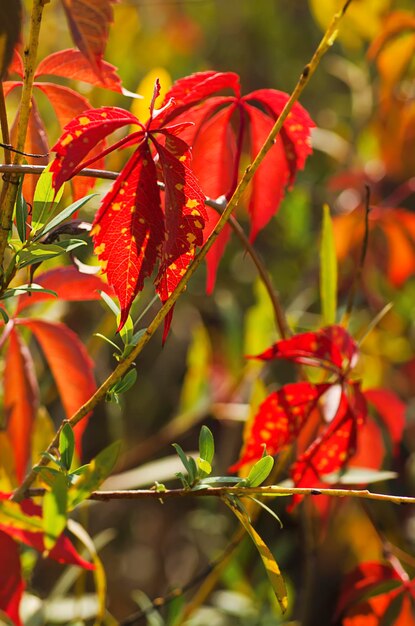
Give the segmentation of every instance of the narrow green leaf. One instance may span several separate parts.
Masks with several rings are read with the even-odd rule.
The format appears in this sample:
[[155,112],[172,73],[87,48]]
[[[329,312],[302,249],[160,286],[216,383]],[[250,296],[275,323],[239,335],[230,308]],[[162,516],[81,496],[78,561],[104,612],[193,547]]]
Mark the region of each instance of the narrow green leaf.
[[276,513],[262,501],[252,496],[248,497],[267,512],[279,523],[280,529],[282,529],[283,525],[280,519]]
[[82,474],[79,479],[69,488],[68,497],[68,510],[71,510],[90,495],[91,492],[97,489],[100,485],[108,476],[114,468],[121,446],[121,442],[117,441],[108,446],[102,451],[90,462],[89,466]]
[[68,488],[66,476],[60,472],[56,477],[51,490],[46,492],[43,499],[43,518],[44,542],[46,550],[50,551],[53,547],[66,526],[67,518]]
[[75,212],[79,210],[88,202],[94,197],[100,194],[93,193],[78,200],[70,205],[64,209],[49,221],[42,229],[38,234],[37,237],[44,235],[58,226],[67,219],[72,216]]
[[81,246],[87,245],[84,240],[76,239],[70,239],[61,242],[58,244],[48,244],[34,243],[30,245],[30,247],[23,249],[18,253],[18,267],[23,268],[30,265],[48,260],[63,254],[63,253],[71,251]]
[[15,288],[7,289],[2,296],[2,299],[18,296],[28,292],[47,293],[56,297],[57,297],[57,294],[54,290],[46,289],[35,283],[31,283],[29,284],[25,284]]
[[266,544],[250,523],[249,518],[240,511],[231,500],[225,497],[224,501],[247,531],[255,545],[259,553],[274,591],[283,613],[287,610],[288,604],[287,592],[284,580],[278,565],[274,557]]
[[183,450],[179,444],[173,443],[172,445],[175,449],[180,459],[186,470],[190,477],[191,470],[190,466],[189,459],[186,455]]
[[123,378],[116,383],[110,390],[110,394],[111,393],[119,395],[126,392],[131,388],[132,388],[135,383],[137,379],[137,373],[136,369],[131,369],[125,374]]
[[26,241],[26,226],[28,214],[28,208],[27,203],[23,196],[22,189],[23,179],[23,175],[20,180],[19,186],[16,199],[16,224],[19,238],[22,243]]
[[48,219],[53,213],[63,194],[64,188],[64,184],[56,194],[52,184],[52,174],[49,170],[51,165],[49,165],[40,176],[35,190],[33,202],[32,223],[32,232],[36,232],[43,228]]
[[337,263],[332,222],[328,205],[324,205],[323,212],[322,234],[320,254],[320,292],[322,312],[323,324],[326,325],[334,324],[336,320],[337,296]]
[[205,460],[210,464],[212,463],[215,451],[213,434],[207,426],[203,425],[201,428],[199,438],[199,452],[201,459]]
[[101,297],[107,306],[113,313],[116,317],[120,314],[120,310],[116,303],[114,301],[106,292],[102,291],[101,290],[100,295]]
[[269,475],[272,470],[274,463],[273,457],[269,456],[264,456],[256,462],[254,466],[251,469],[248,475],[244,480],[247,487],[255,487],[260,486]]
[[8,323],[10,318],[9,317],[6,311],[6,310],[1,307],[0,308],[0,315],[2,318],[5,324],[7,324]]
[[61,457],[61,461],[68,472],[71,467],[75,446],[75,439],[73,430],[69,423],[66,423],[63,427],[60,436],[59,446],[59,450]]

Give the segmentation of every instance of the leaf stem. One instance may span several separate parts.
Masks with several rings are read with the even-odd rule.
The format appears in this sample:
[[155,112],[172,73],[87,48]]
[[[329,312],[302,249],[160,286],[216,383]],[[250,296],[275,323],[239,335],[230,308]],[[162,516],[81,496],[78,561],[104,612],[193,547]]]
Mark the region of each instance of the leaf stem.
[[[44,5],[50,0],[33,0],[28,46],[24,49],[24,77],[22,93],[19,110],[17,132],[16,151],[12,163],[16,165],[22,163],[23,157],[21,153],[24,149],[29,121],[32,103],[31,104],[34,77],[40,29]],[[4,197],[0,210],[0,271],[2,282],[4,284],[4,258],[7,245],[8,235],[11,229],[14,204],[16,199],[18,178],[15,174],[12,174],[6,186]]]
[[[271,149],[289,114],[320,63],[321,59],[333,43],[336,37],[340,21],[352,0],[348,0],[340,11],[335,14],[331,23],[322,38],[310,61],[304,68],[292,93],[275,123],[262,147],[252,163],[246,169],[236,189],[225,208],[212,232],[187,269],[184,275],[174,291],[155,316],[131,353],[122,361],[118,365],[91,397],[70,419],[69,423],[73,427],[81,421],[106,395],[111,386],[121,379],[137,358],[164,320],[186,288],[188,283],[199,267],[220,233],[229,220],[234,210],[237,206],[242,196],[267,153]],[[15,501],[20,501],[37,476],[36,468],[47,465],[49,461],[44,455],[35,467],[30,470],[20,487],[16,489],[11,499]],[[50,453],[58,445],[60,433],[63,426],[62,424],[57,431],[53,440],[45,452]],[[0,262],[2,257],[0,245]]]

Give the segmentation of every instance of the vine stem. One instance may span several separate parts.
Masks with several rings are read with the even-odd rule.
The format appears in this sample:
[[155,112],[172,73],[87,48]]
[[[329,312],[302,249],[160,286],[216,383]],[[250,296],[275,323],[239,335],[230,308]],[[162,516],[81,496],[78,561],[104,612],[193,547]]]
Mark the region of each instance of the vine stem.
[[[336,13],[321,40],[310,61],[304,68],[298,80],[296,85],[258,154],[253,161],[246,169],[235,191],[223,211],[215,227],[206,241],[194,258],[176,288],[155,316],[130,354],[122,361],[117,366],[86,403],[81,406],[68,421],[72,427],[76,426],[81,420],[85,418],[106,395],[110,388],[126,374],[146,345],[153,336],[186,288],[189,281],[198,269],[208,252],[227,223],[258,168],[268,152],[274,144],[277,136],[280,132],[284,123],[318,66],[322,58],[334,42],[337,35],[339,24],[352,0],[347,0],[342,9]],[[29,472],[20,486],[10,498],[15,501],[21,501],[27,490],[35,480],[37,475],[37,468],[47,465],[49,461],[45,454]],[[65,422],[63,422],[58,429],[46,452],[51,454],[54,448],[58,446],[60,434]],[[2,259],[0,246],[0,260]]]
[[[153,499],[163,500],[172,498],[193,497],[215,497],[222,498],[226,496],[247,497],[251,496],[262,497],[287,497],[298,495],[307,497],[320,496],[327,496],[335,498],[354,498],[387,502],[397,505],[415,504],[415,497],[384,494],[370,491],[366,489],[310,488],[283,487],[272,485],[260,487],[240,487],[236,486],[218,487],[210,487],[196,490],[186,489],[173,489],[162,491],[157,491],[153,489],[129,490],[93,491],[88,498],[94,501],[106,502],[114,500],[130,500]],[[43,496],[47,490],[41,488],[27,490],[24,494],[27,497],[36,497]]]
[[[20,104],[17,131],[16,150],[20,151],[14,153],[13,164],[17,165],[21,163],[23,159],[23,155],[18,153],[24,150],[24,148],[31,110],[31,105],[33,85],[39,39],[40,28],[41,24],[44,5],[51,0],[33,0],[33,5],[31,15],[30,29],[28,46],[24,49],[24,77],[22,93]],[[5,189],[4,196],[0,210],[0,271],[3,279],[4,265],[4,259],[9,233],[11,229],[13,210],[16,198],[18,177],[12,174],[10,180],[5,182]]]

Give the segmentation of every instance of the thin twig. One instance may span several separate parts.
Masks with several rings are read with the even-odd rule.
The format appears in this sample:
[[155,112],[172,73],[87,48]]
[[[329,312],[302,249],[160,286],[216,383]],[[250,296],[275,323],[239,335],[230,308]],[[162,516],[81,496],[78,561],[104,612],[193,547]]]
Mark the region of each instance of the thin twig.
[[[105,398],[110,388],[124,376],[175,305],[178,299],[186,289],[188,284],[227,223],[234,210],[237,206],[257,170],[268,152],[272,147],[286,120],[327,50],[331,47],[336,37],[340,20],[352,0],[348,0],[341,11],[335,15],[310,61],[303,70],[294,89],[259,152],[252,163],[246,169],[236,189],[208,238],[191,263],[175,289],[153,319],[130,354],[121,362],[117,366],[86,403],[81,406],[68,421],[72,428],[88,415],[101,400]],[[49,464],[48,458],[45,454],[36,466],[30,470],[20,487],[16,489],[11,499],[15,501],[20,501],[37,476],[37,468]],[[61,424],[46,451],[51,453],[58,444],[60,435],[63,425]],[[0,261],[2,260],[1,247],[0,248]]]
[[[287,497],[298,495],[309,497],[318,496],[326,496],[338,498],[355,498],[387,502],[398,505],[407,504],[415,504],[415,497],[385,494],[374,492],[364,489],[320,488],[283,487],[271,485],[260,487],[240,487],[236,486],[216,487],[210,487],[194,490],[181,488],[177,489],[167,489],[163,491],[157,491],[153,489],[97,491],[90,493],[89,500],[104,502],[116,500],[140,500],[144,499],[157,500],[162,500],[174,498],[205,497],[214,497],[235,496],[240,498],[252,496],[263,497]],[[27,489],[23,495],[27,497],[36,497],[43,496],[46,490],[42,488]]]
[[[23,151],[30,117],[33,85],[40,29],[44,5],[48,0],[33,0],[33,6],[31,14],[31,20],[28,46],[24,51],[24,79],[19,111],[16,146],[16,151]],[[12,217],[14,205],[17,194],[17,187],[18,177],[12,175],[10,180],[7,185],[2,204],[0,208],[0,271],[2,282],[4,277],[4,257],[8,239],[8,235],[12,226]],[[18,164],[22,163],[23,155],[18,152],[14,156],[13,163]],[[3,289],[6,286],[2,284]]]

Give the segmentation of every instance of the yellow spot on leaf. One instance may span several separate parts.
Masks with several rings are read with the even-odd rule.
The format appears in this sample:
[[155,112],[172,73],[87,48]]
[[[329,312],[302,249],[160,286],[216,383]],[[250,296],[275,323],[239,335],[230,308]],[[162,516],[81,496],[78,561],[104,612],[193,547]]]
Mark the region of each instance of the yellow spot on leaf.
[[192,209],[198,206],[199,204],[198,200],[194,199],[188,199],[186,203],[186,207],[190,209]]
[[73,138],[74,137],[70,134],[68,134],[61,142],[61,146],[66,146],[72,142]]
[[79,118],[79,123],[82,125],[86,125],[90,123],[90,121],[88,117],[83,116]]

